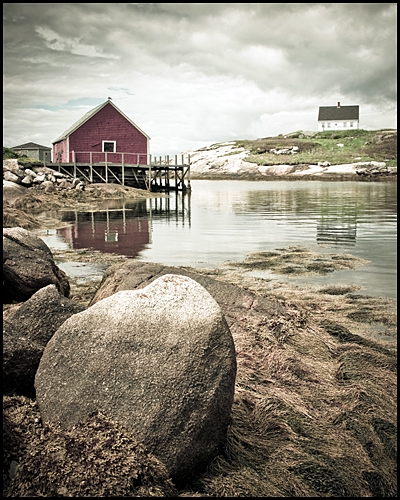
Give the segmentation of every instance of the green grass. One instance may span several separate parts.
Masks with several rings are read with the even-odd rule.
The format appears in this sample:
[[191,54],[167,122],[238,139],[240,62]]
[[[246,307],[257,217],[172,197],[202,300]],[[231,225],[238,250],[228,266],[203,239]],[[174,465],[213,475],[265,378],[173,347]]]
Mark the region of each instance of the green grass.
[[18,159],[18,163],[36,163],[39,161],[35,159],[27,157],[26,155],[21,155],[16,152],[11,148],[5,147],[3,145],[3,160],[8,159]]
[[19,158],[19,156],[13,149],[5,147],[3,147],[3,160],[6,159],[15,159]]
[[[236,141],[236,146],[246,148],[251,153],[246,157],[246,161],[255,163],[259,165],[273,165],[286,164],[290,165],[311,164],[328,161],[332,164],[340,164],[373,161],[385,161],[388,167],[397,165],[397,133],[389,133],[382,130],[378,131],[369,131],[358,129],[352,130],[329,132],[320,132],[311,137],[307,137],[299,132],[286,137],[282,136],[270,137],[254,140],[242,140]],[[279,149],[286,148],[296,145],[300,151],[296,154],[284,154],[278,155],[270,152],[271,149]]]

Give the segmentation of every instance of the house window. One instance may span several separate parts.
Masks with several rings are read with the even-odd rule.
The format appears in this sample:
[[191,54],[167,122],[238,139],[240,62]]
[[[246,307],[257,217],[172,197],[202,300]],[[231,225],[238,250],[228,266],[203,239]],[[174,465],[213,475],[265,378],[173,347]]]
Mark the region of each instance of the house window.
[[118,240],[118,231],[113,231],[109,232],[105,231],[105,241],[108,242],[117,242]]
[[327,124],[328,128],[332,127],[331,126],[331,124],[329,121]]
[[343,127],[346,127],[347,126],[347,122],[343,122]]
[[350,122],[350,127],[353,127],[353,122]]
[[102,141],[102,151],[105,152],[115,152],[116,150],[116,141]]

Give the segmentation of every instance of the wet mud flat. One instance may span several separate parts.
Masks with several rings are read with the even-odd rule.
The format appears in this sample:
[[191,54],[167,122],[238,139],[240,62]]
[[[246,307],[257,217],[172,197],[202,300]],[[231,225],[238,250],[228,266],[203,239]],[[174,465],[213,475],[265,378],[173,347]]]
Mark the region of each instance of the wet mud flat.
[[[223,281],[227,281],[277,300],[294,302],[298,307],[327,321],[337,321],[358,334],[368,338],[379,339],[397,343],[397,304],[395,300],[382,297],[357,293],[361,287],[356,285],[342,285],[338,284],[318,286],[296,285],[285,280],[286,275],[295,276],[326,275],[338,269],[359,269],[362,273],[362,266],[366,261],[350,254],[323,253],[313,252],[302,246],[292,246],[273,251],[252,253],[242,262],[227,262],[218,269],[191,269],[194,271]],[[87,307],[101,283],[103,274],[110,266],[123,263],[130,259],[120,255],[108,254],[86,249],[74,250],[53,250],[53,255],[57,264],[68,274],[68,263],[82,264],[81,272],[76,277],[70,272],[69,277],[71,288],[71,298],[81,304]],[[266,269],[274,273],[274,278],[264,278],[253,276],[248,272]],[[97,266],[98,272],[93,273],[93,266]]]

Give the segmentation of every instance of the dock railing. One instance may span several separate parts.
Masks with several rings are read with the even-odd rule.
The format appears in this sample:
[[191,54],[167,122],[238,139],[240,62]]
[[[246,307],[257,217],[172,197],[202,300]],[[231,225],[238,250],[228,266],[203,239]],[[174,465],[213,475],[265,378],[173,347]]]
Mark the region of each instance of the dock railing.
[[175,178],[175,182],[176,188],[185,189],[184,181],[185,175],[188,182],[188,187],[190,190],[190,154],[175,155],[171,159],[169,155],[163,156],[153,156],[150,154],[123,152],[97,152],[71,151],[68,156],[72,158],[72,162],[62,162],[60,158],[56,163],[60,172],[63,171],[75,177],[82,176],[89,182],[93,182],[94,174],[105,183],[112,182],[117,182],[125,186],[126,167],[137,178],[137,171],[146,172],[146,183],[147,189],[151,190],[152,185],[159,188],[163,187],[162,177],[164,180],[164,187],[170,187],[170,175]]
[[120,165],[133,165],[137,166],[142,165],[167,165],[171,166],[176,165],[186,165],[190,164],[190,155],[188,154],[175,155],[171,159],[169,155],[156,157],[150,154],[123,152],[95,152],[75,151],[71,151],[72,163],[77,163],[94,164],[103,163],[106,165],[112,163]]

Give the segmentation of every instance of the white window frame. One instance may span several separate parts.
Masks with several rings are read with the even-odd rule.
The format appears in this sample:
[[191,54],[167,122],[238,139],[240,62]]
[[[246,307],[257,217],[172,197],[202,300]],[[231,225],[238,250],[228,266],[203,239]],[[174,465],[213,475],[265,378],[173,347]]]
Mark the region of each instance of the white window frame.
[[113,151],[107,151],[110,153],[115,153],[116,151],[116,141],[112,140],[103,140],[102,143],[102,152],[107,152],[105,151],[104,151],[104,147],[105,143],[113,143]]

